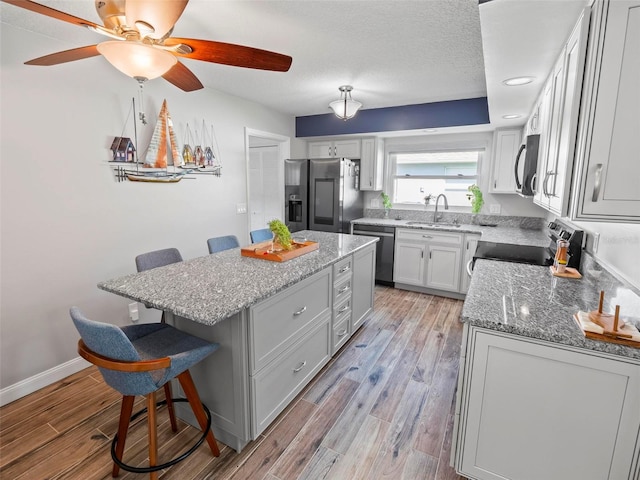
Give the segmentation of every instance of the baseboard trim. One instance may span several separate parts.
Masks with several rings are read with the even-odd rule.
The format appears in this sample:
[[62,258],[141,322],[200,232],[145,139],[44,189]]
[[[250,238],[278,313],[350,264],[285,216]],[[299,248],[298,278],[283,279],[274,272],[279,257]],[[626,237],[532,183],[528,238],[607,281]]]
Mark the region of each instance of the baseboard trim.
[[14,384],[0,390],[0,406],[3,406],[47,386],[63,379],[68,376],[76,373],[92,365],[80,357],[76,358]]

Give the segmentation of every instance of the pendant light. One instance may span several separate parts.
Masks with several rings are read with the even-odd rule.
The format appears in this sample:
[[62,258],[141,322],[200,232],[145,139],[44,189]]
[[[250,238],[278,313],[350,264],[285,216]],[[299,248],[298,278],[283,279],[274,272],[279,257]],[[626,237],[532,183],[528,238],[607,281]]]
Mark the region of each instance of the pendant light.
[[334,112],[337,117],[346,120],[354,117],[358,110],[362,107],[362,103],[359,102],[352,99],[351,94],[353,87],[349,85],[344,85],[339,87],[341,95],[340,99],[330,103],[329,106]]

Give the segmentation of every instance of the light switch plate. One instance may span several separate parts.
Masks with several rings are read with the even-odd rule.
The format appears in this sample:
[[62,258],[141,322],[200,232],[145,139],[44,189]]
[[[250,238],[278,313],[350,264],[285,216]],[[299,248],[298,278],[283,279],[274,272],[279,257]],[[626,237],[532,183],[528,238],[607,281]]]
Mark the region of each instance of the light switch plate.
[[240,203],[236,205],[236,213],[239,214],[246,214],[247,212],[247,207],[246,203]]
[[500,214],[501,210],[501,205],[499,204],[491,204],[490,207],[490,214]]

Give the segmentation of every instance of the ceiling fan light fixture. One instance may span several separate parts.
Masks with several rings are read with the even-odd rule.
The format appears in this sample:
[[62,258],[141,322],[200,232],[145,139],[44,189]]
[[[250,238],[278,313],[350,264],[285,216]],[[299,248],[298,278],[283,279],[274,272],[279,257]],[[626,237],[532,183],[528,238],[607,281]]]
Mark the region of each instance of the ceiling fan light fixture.
[[137,42],[129,41],[107,41],[97,45],[98,51],[116,68],[125,74],[138,80],[149,80],[162,76],[172,68],[177,62],[177,58],[170,52]]
[[352,99],[351,94],[353,87],[349,85],[339,86],[339,91],[341,92],[341,96],[339,100],[334,101],[329,104],[329,106],[334,112],[337,117],[346,121],[347,120],[354,117],[358,110],[362,107],[362,103],[359,102]]

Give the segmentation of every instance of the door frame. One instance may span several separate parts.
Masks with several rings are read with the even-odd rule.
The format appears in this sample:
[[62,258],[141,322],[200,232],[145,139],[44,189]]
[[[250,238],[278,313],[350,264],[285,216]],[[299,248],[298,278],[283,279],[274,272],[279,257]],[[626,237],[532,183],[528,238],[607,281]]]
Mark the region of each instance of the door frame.
[[277,187],[280,193],[281,203],[280,207],[282,220],[284,221],[285,208],[284,197],[284,160],[290,157],[290,137],[245,127],[245,154],[247,215],[246,220],[248,238],[251,222],[250,188],[251,188],[249,177],[250,157],[250,148],[258,146],[278,146],[278,175],[279,181]]

